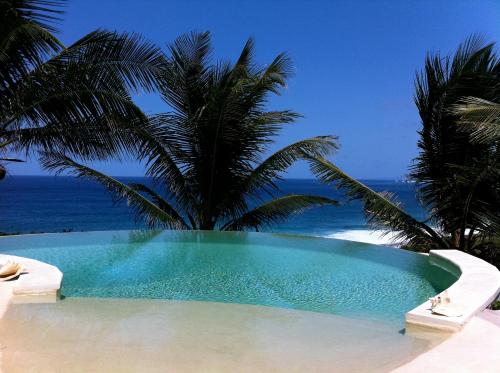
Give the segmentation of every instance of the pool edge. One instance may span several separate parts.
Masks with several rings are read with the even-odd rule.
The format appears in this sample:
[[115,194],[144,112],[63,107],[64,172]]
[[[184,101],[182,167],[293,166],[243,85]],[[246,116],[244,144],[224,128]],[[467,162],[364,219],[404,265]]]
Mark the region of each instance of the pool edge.
[[51,303],[57,301],[59,291],[61,287],[63,276],[62,272],[55,266],[36,260],[28,258],[11,255],[0,254],[0,261],[4,262],[10,260],[21,264],[27,269],[28,273],[21,275],[17,280],[0,282],[0,319],[2,318],[11,303]]
[[485,309],[493,302],[500,292],[500,271],[494,266],[483,260],[458,250],[431,250],[429,254],[429,261],[435,260],[448,262],[452,266],[456,267],[461,272],[460,276],[455,283],[445,290],[450,298],[452,305],[458,307],[463,310],[463,316],[451,317],[443,316],[432,313],[430,301],[427,301],[405,314],[405,319],[407,327],[416,326],[424,327],[455,332],[461,330],[466,323],[473,317]]

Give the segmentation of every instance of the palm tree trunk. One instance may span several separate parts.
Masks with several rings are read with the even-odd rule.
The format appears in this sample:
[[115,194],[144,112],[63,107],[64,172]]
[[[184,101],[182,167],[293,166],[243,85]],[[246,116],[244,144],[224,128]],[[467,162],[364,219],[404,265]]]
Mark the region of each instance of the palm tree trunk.
[[199,224],[199,229],[204,230],[214,230],[215,226],[215,221],[218,219],[213,219],[215,218],[210,215],[212,214],[205,212],[207,211],[203,211],[200,215]]
[[452,240],[453,248],[459,250],[460,250],[461,237],[462,237],[461,231],[459,228],[452,233]]
[[203,230],[214,230],[215,224],[211,221],[205,221],[200,224],[200,229]]

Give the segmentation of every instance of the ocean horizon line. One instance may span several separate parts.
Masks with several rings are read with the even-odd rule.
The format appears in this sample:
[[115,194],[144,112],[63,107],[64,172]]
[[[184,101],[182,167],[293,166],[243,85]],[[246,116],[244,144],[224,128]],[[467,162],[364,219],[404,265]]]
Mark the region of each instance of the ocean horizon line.
[[[29,177],[33,177],[56,178],[78,178],[77,176],[71,175],[35,175],[27,174],[21,175],[17,174],[13,175],[14,174],[9,174],[6,178]],[[397,182],[405,180],[405,176],[401,176],[399,177],[367,178],[362,177],[355,179],[362,181],[390,181]],[[132,178],[149,179],[152,177],[141,175],[143,176],[135,175],[109,175],[110,177],[117,178]],[[314,181],[318,179],[312,177],[283,177],[283,180],[295,180]]]

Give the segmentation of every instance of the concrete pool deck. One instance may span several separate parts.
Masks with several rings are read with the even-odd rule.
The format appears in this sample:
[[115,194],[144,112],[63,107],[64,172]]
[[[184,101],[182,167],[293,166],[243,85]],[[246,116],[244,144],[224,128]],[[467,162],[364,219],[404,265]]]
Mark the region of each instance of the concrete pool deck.
[[451,373],[496,373],[500,372],[500,311],[485,310],[470,320],[460,332],[454,334],[442,343],[422,354],[408,363],[394,370],[393,373],[415,373],[428,372]]

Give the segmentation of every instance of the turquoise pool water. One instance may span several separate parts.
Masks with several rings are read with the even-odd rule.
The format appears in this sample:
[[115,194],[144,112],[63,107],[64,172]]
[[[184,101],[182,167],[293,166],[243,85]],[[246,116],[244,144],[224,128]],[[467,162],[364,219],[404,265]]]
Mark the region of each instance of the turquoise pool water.
[[151,231],[109,231],[0,237],[0,252],[33,258],[55,265],[64,272],[62,295],[69,297],[143,298],[211,301],[261,305],[315,311],[361,318],[401,320],[406,312],[450,285],[457,279],[451,274],[428,263],[427,257],[417,254],[380,246],[329,239],[299,236],[256,233],[243,233]]

